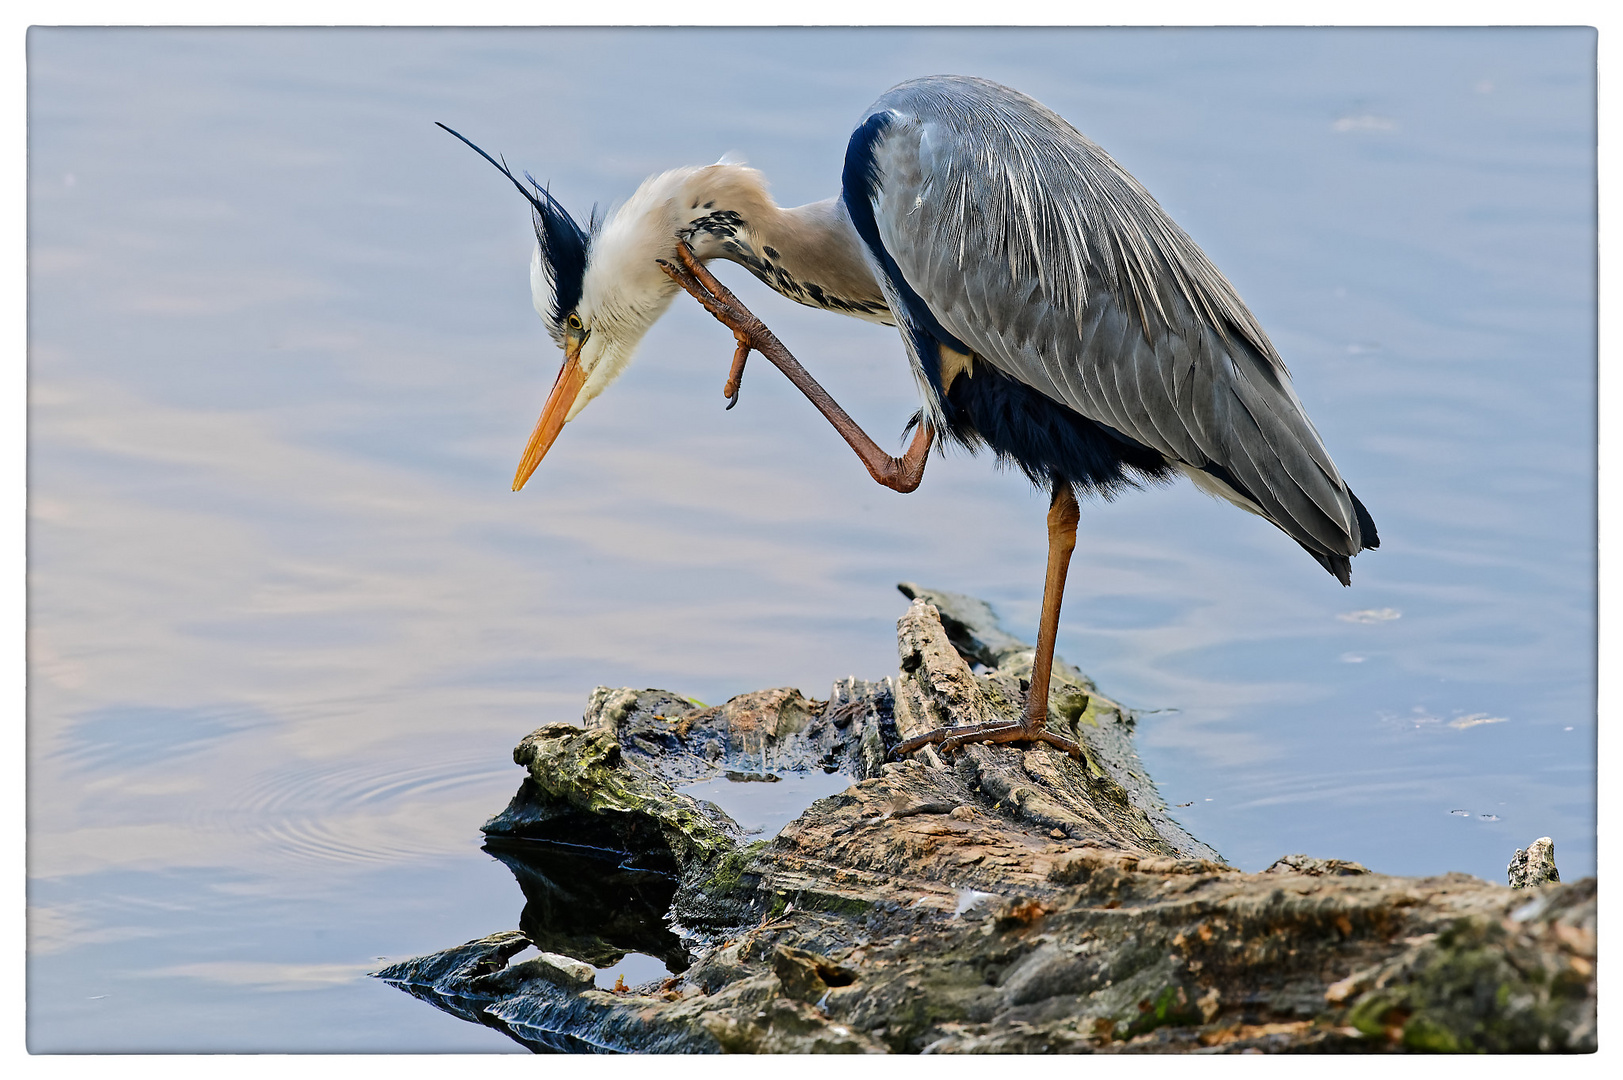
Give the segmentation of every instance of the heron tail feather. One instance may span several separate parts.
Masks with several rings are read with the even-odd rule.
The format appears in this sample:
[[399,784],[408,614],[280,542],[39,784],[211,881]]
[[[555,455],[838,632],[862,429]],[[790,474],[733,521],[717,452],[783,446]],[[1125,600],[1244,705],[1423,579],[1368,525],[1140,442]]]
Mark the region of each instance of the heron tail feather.
[[1359,499],[1349,488],[1347,493],[1351,499],[1359,528],[1362,549],[1374,549],[1380,547],[1380,541],[1373,518]]

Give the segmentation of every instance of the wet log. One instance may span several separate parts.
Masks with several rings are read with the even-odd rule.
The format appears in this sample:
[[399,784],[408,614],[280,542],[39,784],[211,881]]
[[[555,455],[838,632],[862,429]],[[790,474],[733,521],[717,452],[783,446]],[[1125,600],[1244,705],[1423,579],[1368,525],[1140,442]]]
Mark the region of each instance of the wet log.
[[[1553,856],[1515,890],[1461,874],[1415,879],[1375,874],[1350,861],[1289,856],[1256,875],[1239,872],[1173,820],[1132,747],[1133,716],[1072,667],[1056,662],[1050,722],[1086,749],[1082,763],[1047,748],[968,745],[949,760],[929,746],[904,761],[887,761],[890,749],[918,730],[1019,715],[1028,687],[1032,649],[1005,632],[982,601],[903,585],[913,603],[898,625],[900,674],[880,681],[840,680],[824,702],[776,688],[707,708],[667,691],[598,688],[581,725],[551,724],[524,737],[514,754],[528,774],[511,804],[486,824],[487,848],[512,868],[527,898],[519,928],[381,970],[378,976],[457,1016],[496,1027],[536,1050],[632,1052],[884,1052],[1592,1051],[1595,1047],[1596,881],[1554,884]],[[816,802],[771,840],[750,840],[721,808],[675,790],[717,772],[762,777],[811,768],[854,778],[848,790]],[[660,958],[671,977],[618,991],[594,987],[579,961],[605,967],[632,951]],[[533,945],[541,955],[512,962]]]

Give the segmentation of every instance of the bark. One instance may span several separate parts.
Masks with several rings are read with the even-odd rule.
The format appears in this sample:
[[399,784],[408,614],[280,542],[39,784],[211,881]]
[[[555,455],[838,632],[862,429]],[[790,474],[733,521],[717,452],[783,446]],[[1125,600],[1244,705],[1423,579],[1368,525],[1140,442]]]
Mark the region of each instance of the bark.
[[[1288,856],[1257,875],[1238,872],[1173,820],[1132,747],[1133,717],[1073,668],[1056,661],[1049,723],[1085,747],[1081,764],[1055,750],[972,744],[947,761],[933,747],[892,763],[887,750],[918,730],[1020,715],[1032,650],[1003,631],[983,602],[904,585],[914,602],[898,625],[900,675],[877,682],[843,679],[822,702],[790,689],[759,691],[707,709],[667,691],[598,688],[581,726],[550,724],[525,737],[514,753],[529,774],[509,807],[486,824],[487,848],[513,870],[527,898],[519,928],[387,968],[378,976],[460,1017],[496,1027],[536,1050],[656,1052],[892,1052],[1591,1051],[1595,1048],[1595,880],[1512,889],[1458,874],[1416,879],[1373,874],[1352,861]],[[816,767],[856,778],[846,791],[815,803],[771,841],[749,841],[719,807],[678,794],[676,786],[725,770],[745,778]],[[608,967],[630,951],[659,957],[677,975],[620,993],[594,988],[578,962]],[[543,955],[509,963],[532,943]]]

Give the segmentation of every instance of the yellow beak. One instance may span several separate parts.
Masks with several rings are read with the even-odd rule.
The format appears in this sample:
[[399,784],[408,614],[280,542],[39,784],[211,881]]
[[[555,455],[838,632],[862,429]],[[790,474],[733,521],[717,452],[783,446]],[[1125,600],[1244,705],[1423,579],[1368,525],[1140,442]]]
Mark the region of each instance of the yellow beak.
[[522,489],[558,436],[586,380],[586,376],[579,361],[579,344],[566,353],[565,362],[547,399],[537,424],[528,441],[513,481],[512,490],[516,492]]

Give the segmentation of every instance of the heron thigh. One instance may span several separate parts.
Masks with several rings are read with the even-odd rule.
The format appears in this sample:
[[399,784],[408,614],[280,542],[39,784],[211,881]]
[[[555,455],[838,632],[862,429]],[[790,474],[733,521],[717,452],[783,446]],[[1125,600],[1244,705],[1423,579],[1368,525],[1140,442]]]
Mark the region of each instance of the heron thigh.
[[973,374],[974,354],[959,352],[944,344],[938,344],[940,379],[943,393],[949,393],[953,383],[960,374],[968,373]]

